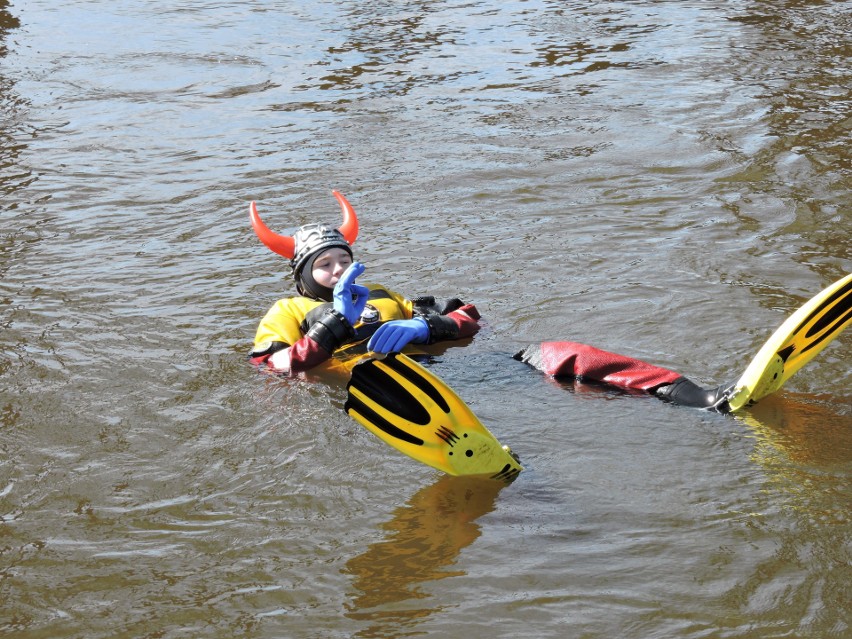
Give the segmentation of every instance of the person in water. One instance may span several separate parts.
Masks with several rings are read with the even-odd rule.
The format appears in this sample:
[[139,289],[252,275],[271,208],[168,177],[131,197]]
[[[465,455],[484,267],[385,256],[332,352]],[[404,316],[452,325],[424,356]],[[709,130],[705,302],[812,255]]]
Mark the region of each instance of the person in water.
[[[343,195],[335,191],[334,195],[341,206],[344,221],[339,228],[324,224],[310,224],[300,227],[293,236],[280,235],[268,229],[259,216],[253,202],[250,208],[251,224],[259,238],[269,249],[289,259],[298,296],[280,299],[270,308],[258,326],[250,358],[253,363],[266,366],[276,373],[293,374],[309,370],[335,356],[346,358],[368,351],[383,353],[403,351],[410,344],[426,344],[472,336],[478,331],[480,315],[474,305],[453,299],[440,306],[432,296],[410,300],[382,286],[357,284],[356,280],[365,270],[364,265],[354,261],[351,247],[359,233],[356,212]],[[726,411],[726,394],[730,385],[706,390],[680,374],[636,359],[575,342],[557,341],[530,345],[513,357],[555,378],[576,378],[649,393],[667,401],[685,406]]]
[[344,359],[369,351],[381,354],[406,350],[409,344],[426,344],[469,337],[478,332],[480,316],[475,306],[455,298],[439,305],[431,295],[410,300],[381,285],[356,283],[356,279],[365,271],[365,265],[354,261],[352,249],[359,229],[356,212],[342,194],[332,191],[343,212],[343,223],[338,227],[321,223],[308,224],[299,228],[293,236],[280,235],[268,229],[259,216],[254,201],[250,207],[251,224],[258,237],[268,248],[289,260],[298,295],[278,300],[269,310],[258,325],[250,358],[253,363],[266,366],[276,373],[292,375],[312,369],[335,356]]

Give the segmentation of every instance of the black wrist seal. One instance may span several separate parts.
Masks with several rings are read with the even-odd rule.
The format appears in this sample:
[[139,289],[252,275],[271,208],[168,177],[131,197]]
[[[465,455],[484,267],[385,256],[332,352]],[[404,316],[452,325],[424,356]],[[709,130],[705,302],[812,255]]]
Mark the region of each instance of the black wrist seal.
[[439,341],[446,340],[457,339],[459,332],[458,324],[451,318],[447,316],[431,313],[420,315],[415,315],[415,317],[419,317],[427,323],[429,330],[429,336],[427,344],[433,344]]
[[355,336],[355,330],[342,313],[329,308],[312,324],[306,335],[318,343],[327,352],[332,353],[343,344]]

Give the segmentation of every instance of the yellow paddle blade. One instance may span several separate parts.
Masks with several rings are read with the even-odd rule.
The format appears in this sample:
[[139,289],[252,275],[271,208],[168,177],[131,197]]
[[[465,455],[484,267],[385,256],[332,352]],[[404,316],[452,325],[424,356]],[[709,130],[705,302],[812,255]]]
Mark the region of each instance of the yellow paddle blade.
[[852,322],[852,273],[828,287],[812,298],[788,318],[769,339],[759,351],[735,385],[728,402],[732,411],[751,405],[781,388],[786,381],[820,352]]
[[451,475],[481,475],[505,481],[513,481],[523,468],[508,447],[503,447],[458,395],[438,377],[403,354],[389,354],[382,360],[366,359],[353,368],[344,409],[352,417],[385,442],[414,459]]

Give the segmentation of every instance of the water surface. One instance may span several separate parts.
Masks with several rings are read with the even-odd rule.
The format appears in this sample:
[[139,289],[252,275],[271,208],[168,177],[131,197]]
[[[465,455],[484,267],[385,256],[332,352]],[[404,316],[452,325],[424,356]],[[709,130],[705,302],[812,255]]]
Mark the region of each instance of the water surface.
[[[14,637],[648,637],[841,637],[849,633],[852,436],[850,337],[845,334],[778,393],[739,417],[706,414],[592,385],[551,381],[510,358],[526,343],[565,338],[640,357],[712,386],[735,379],[773,329],[811,295],[851,271],[849,2],[603,1],[345,2],[64,2],[0,0],[0,577],[0,630]],[[248,227],[247,202],[256,200],[267,224],[281,231],[338,215],[332,189],[344,192],[360,214],[357,256],[368,265],[367,277],[409,295],[461,296],[481,310],[484,328],[469,345],[438,350],[431,367],[459,392],[493,431],[520,454],[528,469],[509,487],[443,476],[394,452],[345,415],[340,379],[281,380],[257,374],[244,359],[257,322],[274,300],[292,292],[285,262],[261,246]]]

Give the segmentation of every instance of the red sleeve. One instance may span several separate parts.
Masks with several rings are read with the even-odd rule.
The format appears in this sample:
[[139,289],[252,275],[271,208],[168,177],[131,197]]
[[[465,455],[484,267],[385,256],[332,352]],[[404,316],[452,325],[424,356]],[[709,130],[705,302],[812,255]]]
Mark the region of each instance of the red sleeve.
[[479,328],[478,321],[481,317],[474,304],[466,304],[458,309],[447,314],[446,317],[450,318],[455,322],[458,327],[458,338],[464,338],[472,336],[478,332]]
[[318,343],[309,336],[305,335],[294,343],[290,348],[290,370],[291,374],[302,372],[310,369],[330,359],[331,354]]

